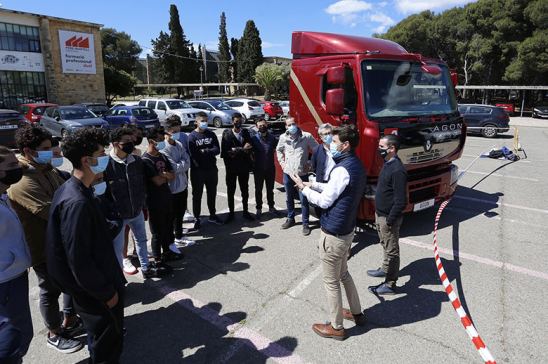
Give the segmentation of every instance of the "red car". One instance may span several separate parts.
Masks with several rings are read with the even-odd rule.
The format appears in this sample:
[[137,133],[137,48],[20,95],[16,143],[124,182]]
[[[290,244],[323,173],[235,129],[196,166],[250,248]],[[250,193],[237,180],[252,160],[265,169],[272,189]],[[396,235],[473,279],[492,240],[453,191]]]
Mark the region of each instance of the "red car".
[[19,110],[28,121],[32,123],[36,123],[39,122],[46,108],[51,107],[57,106],[57,104],[47,103],[31,103],[29,104],[23,104],[19,106]]
[[265,101],[261,103],[265,112],[265,120],[269,120],[273,119],[274,120],[279,119],[282,115],[283,117],[283,110],[281,106],[280,106],[278,102],[269,101]]

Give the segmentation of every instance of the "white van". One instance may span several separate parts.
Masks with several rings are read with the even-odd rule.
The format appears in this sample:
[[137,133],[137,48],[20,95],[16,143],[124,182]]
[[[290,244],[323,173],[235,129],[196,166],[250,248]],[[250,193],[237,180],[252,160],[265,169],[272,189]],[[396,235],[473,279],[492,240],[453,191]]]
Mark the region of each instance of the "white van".
[[201,110],[193,108],[185,101],[178,99],[151,99],[143,99],[139,101],[139,106],[142,106],[150,108],[154,110],[158,116],[161,125],[164,125],[167,117],[173,114],[178,115],[181,120],[183,129],[187,127],[194,128],[196,115]]

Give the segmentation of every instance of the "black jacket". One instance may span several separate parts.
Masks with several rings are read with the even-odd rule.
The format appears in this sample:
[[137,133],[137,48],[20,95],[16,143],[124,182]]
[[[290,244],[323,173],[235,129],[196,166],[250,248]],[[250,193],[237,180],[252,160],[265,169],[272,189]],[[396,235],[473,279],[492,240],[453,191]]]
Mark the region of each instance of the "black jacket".
[[253,149],[244,150],[243,147],[246,143],[252,144],[251,136],[248,130],[242,128],[241,131],[242,141],[240,142],[231,129],[225,129],[222,135],[221,146],[221,158],[223,158],[226,168],[230,170],[236,170],[240,171],[247,170],[251,170],[252,166],[253,154],[252,156]]
[[327,152],[323,144],[319,144],[315,149],[312,155],[311,162],[316,178],[316,181],[320,183],[325,183],[328,181],[324,179],[325,172],[327,165]]
[[375,203],[376,211],[378,215],[387,217],[387,224],[391,225],[395,220],[401,216],[407,204],[407,173],[400,159],[396,156],[393,160],[386,162],[381,170],[378,181],[375,197]]
[[111,155],[108,165],[103,175],[104,180],[107,184],[107,190],[101,198],[102,203],[106,203],[109,207],[109,213],[107,217],[109,220],[122,219],[130,219],[135,217],[141,212],[145,205],[146,187],[145,164],[139,156],[132,155],[128,155],[125,164],[115,160]]
[[48,273],[53,282],[64,292],[83,299],[96,300],[104,303],[114,296],[115,292],[121,292],[126,281],[114,252],[113,241],[108,225],[97,201],[94,197],[92,188],[86,188],[76,177],[72,177],[56,191],[51,205],[46,240],[46,254]]
[[216,164],[216,157],[220,152],[219,142],[215,133],[209,130],[206,130],[202,133],[195,130],[190,133],[188,139],[191,161],[191,168],[210,169],[217,169]]

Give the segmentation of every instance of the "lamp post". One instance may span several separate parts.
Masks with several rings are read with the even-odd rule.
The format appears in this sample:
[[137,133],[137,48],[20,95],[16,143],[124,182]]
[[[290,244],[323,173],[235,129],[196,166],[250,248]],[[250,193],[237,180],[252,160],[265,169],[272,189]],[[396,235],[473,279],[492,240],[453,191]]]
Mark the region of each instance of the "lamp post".
[[200,82],[201,86],[200,88],[203,92],[203,67],[200,65],[199,69],[200,73]]

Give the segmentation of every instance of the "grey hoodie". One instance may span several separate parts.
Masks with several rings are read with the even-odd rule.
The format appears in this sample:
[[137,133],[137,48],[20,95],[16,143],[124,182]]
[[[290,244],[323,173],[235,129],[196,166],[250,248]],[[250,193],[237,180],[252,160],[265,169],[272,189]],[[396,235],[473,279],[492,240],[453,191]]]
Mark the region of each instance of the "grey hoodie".
[[7,196],[5,193],[0,196],[0,284],[9,281],[17,277],[26,271],[31,265],[31,259],[29,250],[21,223],[13,210],[9,204]]

